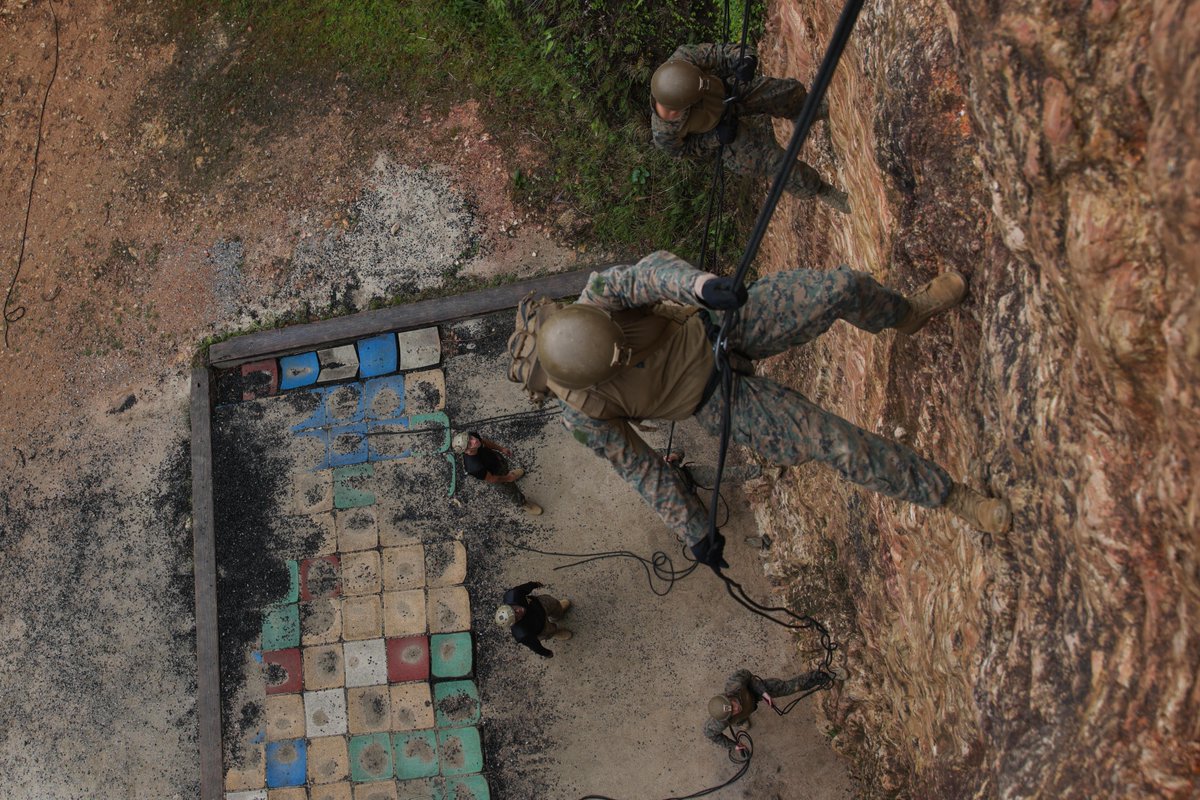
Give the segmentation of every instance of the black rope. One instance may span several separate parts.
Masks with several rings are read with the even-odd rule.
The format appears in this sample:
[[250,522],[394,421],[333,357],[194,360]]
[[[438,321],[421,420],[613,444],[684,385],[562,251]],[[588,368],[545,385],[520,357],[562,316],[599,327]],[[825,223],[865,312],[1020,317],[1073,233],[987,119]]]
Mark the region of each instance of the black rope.
[[[665,800],[690,800],[710,795],[727,787],[744,777],[750,766],[753,753],[753,740],[745,730],[735,733],[735,739],[744,749],[745,754],[743,759],[735,756],[736,748],[730,748],[729,757],[732,762],[740,764],[738,771],[730,778],[721,784],[707,788],[691,794],[666,798]],[[582,796],[579,800],[615,800],[615,798],[596,794]]]
[[54,58],[51,75],[45,90],[38,117],[38,128],[33,157],[33,166],[16,267],[7,289],[3,306],[4,336],[5,348],[9,347],[9,330],[12,324],[23,318],[27,312],[25,305],[19,305],[10,310],[10,306],[17,281],[22,269],[26,246],[28,229],[37,176],[39,171],[39,157],[45,112],[51,88],[55,80],[59,61],[59,24],[52,0],[47,0],[52,18],[55,41]]

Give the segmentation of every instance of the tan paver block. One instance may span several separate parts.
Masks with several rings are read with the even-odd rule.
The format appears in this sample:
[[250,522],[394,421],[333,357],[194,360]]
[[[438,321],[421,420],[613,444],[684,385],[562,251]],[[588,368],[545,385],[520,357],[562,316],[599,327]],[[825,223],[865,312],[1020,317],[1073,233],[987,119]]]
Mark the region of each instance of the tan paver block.
[[300,603],[300,611],[302,642],[304,646],[334,643],[340,640],[342,632],[342,600],[338,598],[327,598]]
[[265,701],[266,739],[270,741],[303,737],[305,733],[305,720],[302,696],[298,694],[269,695]]
[[465,581],[467,568],[467,552],[463,543],[458,541],[449,541],[429,544],[425,548],[425,570],[426,582],[429,587],[438,587],[458,585]]
[[267,800],[308,800],[307,790],[303,787],[285,787],[287,788],[270,789],[267,794]]
[[390,591],[421,588],[425,586],[425,549],[421,544],[403,547],[387,547],[382,550],[382,567],[383,589]]
[[405,374],[405,410],[407,414],[428,413],[445,408],[446,398],[446,384],[444,372],[440,369],[432,369]]
[[349,762],[347,736],[330,736],[311,739],[308,744],[307,763],[308,781],[312,784],[324,784],[347,780],[349,776]]
[[372,550],[347,553],[341,556],[341,570],[343,595],[363,595],[378,594],[381,589],[380,562],[380,555],[378,551]]
[[354,800],[397,800],[398,796],[395,780],[356,784],[354,788]]
[[347,707],[349,718],[349,733],[354,734],[385,732],[391,729],[392,712],[389,693],[386,684],[347,689]]
[[379,539],[380,545],[385,548],[414,545],[422,542],[426,527],[401,518],[397,511],[391,509],[381,508],[378,513]]
[[334,516],[333,512],[323,512],[312,514],[310,518],[313,524],[319,529],[321,536],[317,549],[308,557],[313,557],[336,554],[338,547],[338,542]]
[[423,681],[391,685],[390,689],[392,716],[392,730],[397,731],[405,731],[426,729],[434,727],[435,717],[429,685]]
[[352,800],[352,791],[350,782],[340,782],[310,787],[310,800]]
[[265,773],[265,760],[264,745],[260,744],[242,746],[240,764],[226,768],[225,775],[225,790],[231,792],[253,790],[264,788],[266,784]]
[[335,511],[334,515],[337,532],[338,548],[342,553],[373,549],[378,546],[378,527],[376,510],[371,505],[357,508]]
[[299,470],[294,473],[293,483],[294,493],[294,507],[297,514],[310,515],[331,511],[333,507],[333,470],[326,469],[314,472],[309,470]]
[[349,641],[377,638],[381,636],[382,628],[381,602],[379,595],[343,597],[342,606],[342,617],[343,639]]
[[430,588],[428,592],[427,610],[430,633],[444,633],[470,630],[471,621],[470,604],[466,588],[462,586]]
[[303,648],[303,682],[305,690],[315,690],[337,688],[345,686],[345,673],[342,646],[337,644]]
[[425,633],[427,625],[426,599],[424,590],[420,589],[383,593],[384,636],[390,638]]

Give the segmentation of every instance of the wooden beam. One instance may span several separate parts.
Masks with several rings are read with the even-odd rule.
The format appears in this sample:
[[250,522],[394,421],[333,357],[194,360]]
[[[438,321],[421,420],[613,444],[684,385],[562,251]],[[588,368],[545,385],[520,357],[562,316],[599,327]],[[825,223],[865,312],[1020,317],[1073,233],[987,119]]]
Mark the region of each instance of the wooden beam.
[[210,374],[207,368],[197,368],[192,371],[190,411],[191,423],[192,525],[196,606],[197,711],[199,734],[201,800],[221,800],[224,796],[223,756],[221,722],[214,510],[213,501]]
[[440,323],[452,322],[515,307],[522,297],[532,291],[555,298],[578,296],[591,272],[605,269],[611,265],[605,264],[574,271],[550,275],[493,287],[461,295],[433,299],[311,323],[252,333],[212,345],[208,355],[209,363],[216,368],[224,369],[271,356],[277,356],[329,347],[386,332],[407,330]]

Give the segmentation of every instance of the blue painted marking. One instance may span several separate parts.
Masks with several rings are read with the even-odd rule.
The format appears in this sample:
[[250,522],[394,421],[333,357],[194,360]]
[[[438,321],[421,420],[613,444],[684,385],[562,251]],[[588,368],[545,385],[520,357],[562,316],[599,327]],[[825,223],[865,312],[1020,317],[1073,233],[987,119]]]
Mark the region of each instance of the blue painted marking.
[[306,777],[306,752],[307,744],[304,738],[270,742],[266,746],[266,771],[267,787],[274,788],[305,785]]
[[[368,461],[385,461],[406,458],[412,456],[412,450],[404,445],[406,441],[409,427],[409,418],[404,417],[392,419],[368,422]],[[396,449],[404,446],[403,450]]]
[[[364,416],[364,398],[361,384],[350,383],[328,388],[325,400],[327,424],[331,425],[361,422]],[[340,412],[337,406],[344,404],[344,399],[352,393],[354,401],[354,408],[347,413]]]
[[315,384],[321,368],[315,351],[291,356],[285,356],[280,359],[280,390],[287,390]]
[[338,467],[363,463],[368,460],[368,445],[366,423],[360,422],[355,424],[334,427],[329,430],[328,462],[331,467]]
[[333,390],[330,388],[315,388],[306,392],[315,398],[316,404],[313,413],[307,418],[290,429],[294,432],[326,426],[328,423],[326,409],[327,395]]
[[318,439],[322,444],[321,456],[319,462],[310,470],[314,472],[329,468],[330,454],[330,431],[323,427],[295,432],[297,437],[305,437]]
[[[405,382],[402,375],[369,380],[364,383],[363,397],[366,416],[369,420],[395,419],[401,417],[405,404]],[[388,402],[389,395],[394,397],[394,408],[392,402]],[[377,409],[377,405],[385,406]]]
[[396,372],[398,363],[397,341],[395,335],[391,333],[360,340],[356,343],[359,360],[359,372],[361,377],[369,377]]

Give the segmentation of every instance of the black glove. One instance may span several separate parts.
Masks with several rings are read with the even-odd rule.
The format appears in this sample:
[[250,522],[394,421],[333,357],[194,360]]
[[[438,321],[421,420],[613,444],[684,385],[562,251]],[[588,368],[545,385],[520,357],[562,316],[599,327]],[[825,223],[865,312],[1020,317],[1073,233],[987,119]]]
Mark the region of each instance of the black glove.
[[723,551],[725,544],[725,537],[718,531],[713,539],[711,548],[707,537],[699,541],[690,548],[697,562],[710,567],[715,572],[719,574],[720,570],[730,566],[723,558]]
[[733,278],[729,277],[716,277],[703,283],[700,292],[700,300],[707,308],[717,310],[733,310],[739,308],[747,301],[748,293],[744,285],[735,285]]
[[728,145],[733,143],[737,136],[738,124],[738,120],[737,115],[731,112],[726,112],[718,122],[714,129],[719,143],[723,145]]
[[746,85],[753,80],[757,68],[758,60],[756,56],[752,55],[746,55],[739,59],[734,66],[733,73],[736,80]]

